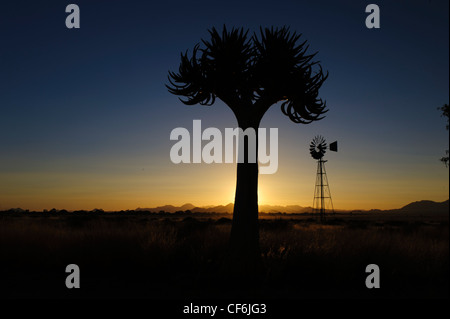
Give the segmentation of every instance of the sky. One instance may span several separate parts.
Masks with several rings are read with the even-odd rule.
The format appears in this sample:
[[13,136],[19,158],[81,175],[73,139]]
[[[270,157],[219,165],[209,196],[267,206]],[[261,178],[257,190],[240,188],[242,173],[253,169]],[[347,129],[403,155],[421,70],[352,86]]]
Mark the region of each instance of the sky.
[[[303,1],[299,0],[255,1],[124,1],[120,0],[22,1],[2,2],[0,18],[0,208],[91,210],[95,208],[117,210],[191,203],[198,206],[227,204],[235,201],[236,163],[173,164],[169,155],[174,142],[169,137],[174,128],[183,127],[192,132],[193,119],[201,119],[202,127],[233,128],[238,125],[232,111],[219,99],[212,107],[184,105],[166,89],[168,70],[177,71],[181,54],[208,37],[208,29],[236,26],[258,33],[259,27],[288,26],[310,44],[309,53],[317,52],[316,59],[329,74],[318,95],[326,101],[329,111],[323,120],[306,125],[292,123],[281,111],[279,104],[273,105],[262,119],[261,127],[278,129],[278,169],[276,174],[259,176],[259,204],[312,206],[317,163],[309,154],[309,144],[313,137],[320,134],[329,142],[338,141],[339,151],[325,154],[327,175],[335,209],[382,209],[399,208],[413,201],[424,200],[443,201],[449,199],[449,170],[439,160],[450,146],[446,123],[437,108],[449,102],[449,2],[445,0],[387,1]],[[367,29],[365,8],[372,2],[380,7],[380,29]],[[80,28],[67,29],[65,7],[71,3],[78,4],[80,11]]]

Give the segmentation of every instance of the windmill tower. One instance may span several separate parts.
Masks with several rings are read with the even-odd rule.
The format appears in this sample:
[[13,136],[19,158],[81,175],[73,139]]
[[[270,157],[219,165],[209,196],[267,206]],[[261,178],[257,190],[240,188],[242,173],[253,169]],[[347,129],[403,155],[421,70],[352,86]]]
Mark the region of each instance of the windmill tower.
[[[310,153],[313,158],[317,160],[317,171],[315,188],[313,204],[313,213],[317,213],[320,215],[320,219],[324,220],[326,211],[334,213],[334,209],[332,201],[331,194],[325,168],[325,164],[326,160],[323,160],[323,157],[326,151],[327,147],[326,141],[322,136],[318,135],[319,136],[314,137],[310,145]],[[329,145],[329,150],[337,152],[337,140]]]

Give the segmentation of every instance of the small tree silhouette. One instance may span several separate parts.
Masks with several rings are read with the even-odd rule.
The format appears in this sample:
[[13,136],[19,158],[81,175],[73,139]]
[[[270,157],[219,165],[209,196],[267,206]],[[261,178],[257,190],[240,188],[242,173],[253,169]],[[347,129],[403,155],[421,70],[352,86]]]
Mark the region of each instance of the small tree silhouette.
[[[439,109],[442,113],[441,116],[443,117],[447,117],[447,122],[446,129],[449,130],[449,106],[448,104],[444,104],[442,107],[438,107],[438,111]],[[440,160],[444,163],[447,168],[448,166],[449,158],[448,153],[449,155],[449,150],[446,150],[446,154],[447,156],[442,157]]]
[[[259,38],[256,32],[251,38],[243,28],[233,28],[229,32],[225,25],[221,34],[214,27],[209,32],[211,37],[210,41],[202,40],[204,48],[200,48],[200,44],[195,45],[191,57],[187,52],[181,55],[181,62],[177,73],[169,71],[170,86],[166,85],[170,93],[184,97],[179,99],[186,105],[198,104],[208,106],[213,105],[217,97],[230,107],[236,117],[239,127],[243,129],[252,128],[257,132],[261,119],[270,106],[282,100],[281,111],[294,122],[305,124],[321,119],[326,110],[326,105],[318,96],[319,89],[328,76],[324,74],[319,63],[311,61],[317,53],[307,55],[306,41],[299,43],[301,35],[290,31],[288,27],[276,28],[260,28]],[[248,163],[248,141],[244,143],[244,163],[237,163],[237,180],[230,243],[230,260],[242,273],[253,273],[260,265],[257,186],[258,182],[258,163]],[[313,66],[319,67],[314,71]]]

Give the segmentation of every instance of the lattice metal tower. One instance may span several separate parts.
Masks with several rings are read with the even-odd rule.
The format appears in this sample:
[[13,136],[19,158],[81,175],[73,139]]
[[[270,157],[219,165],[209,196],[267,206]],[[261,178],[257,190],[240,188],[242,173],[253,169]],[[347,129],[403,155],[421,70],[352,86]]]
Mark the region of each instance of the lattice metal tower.
[[[321,220],[324,220],[326,212],[330,212],[334,213],[334,207],[332,201],[331,194],[329,186],[325,168],[325,164],[326,160],[323,160],[323,157],[326,151],[327,147],[326,141],[321,135],[314,137],[310,145],[310,153],[312,157],[318,161],[317,170],[316,180],[313,204],[313,213],[318,213]],[[337,152],[337,142],[330,143],[329,150]]]

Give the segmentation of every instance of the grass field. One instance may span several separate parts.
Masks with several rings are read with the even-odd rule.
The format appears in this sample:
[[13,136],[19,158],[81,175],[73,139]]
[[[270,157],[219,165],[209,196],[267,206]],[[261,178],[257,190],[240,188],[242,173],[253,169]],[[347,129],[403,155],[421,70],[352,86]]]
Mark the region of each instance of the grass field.
[[[245,297],[270,299],[289,298],[449,298],[449,238],[448,215],[426,215],[414,216],[379,214],[332,215],[323,223],[309,215],[264,216],[260,221],[260,240],[265,272],[258,284],[247,289],[238,288],[228,285],[221,275],[220,269],[226,253],[231,224],[231,216],[199,215],[182,216],[139,213],[92,213],[74,214],[14,213],[2,212],[0,218],[1,298],[187,298],[212,298]],[[67,289],[65,285],[65,266],[76,263],[80,268],[80,289]],[[380,269],[380,289],[368,289],[365,285],[367,264],[377,264]]]

